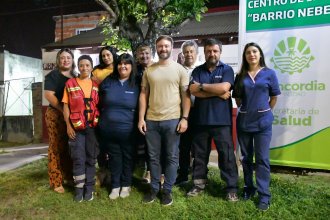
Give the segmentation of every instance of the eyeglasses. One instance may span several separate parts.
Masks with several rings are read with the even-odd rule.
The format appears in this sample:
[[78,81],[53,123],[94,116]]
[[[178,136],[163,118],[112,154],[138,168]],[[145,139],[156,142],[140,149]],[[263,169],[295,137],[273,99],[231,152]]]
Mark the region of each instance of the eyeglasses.
[[65,52],[72,53],[72,51],[68,48],[64,48],[60,50],[59,53]]
[[65,52],[69,53],[72,57],[73,59],[74,57],[74,55],[72,51],[68,48],[64,48],[60,50],[59,50],[57,54],[57,58],[58,57],[64,52]]

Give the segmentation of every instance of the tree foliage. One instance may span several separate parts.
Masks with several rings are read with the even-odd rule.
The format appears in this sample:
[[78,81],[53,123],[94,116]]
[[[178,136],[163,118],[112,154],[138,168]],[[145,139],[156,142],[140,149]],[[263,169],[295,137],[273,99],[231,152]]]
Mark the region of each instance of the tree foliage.
[[207,9],[205,6],[206,0],[94,0],[99,4],[109,13],[109,18],[102,19],[100,23],[103,27],[102,33],[107,37],[103,43],[103,44],[110,45],[114,45],[121,50],[130,50],[135,51],[137,47],[140,43],[145,43],[153,48],[154,42],[158,36],[163,34],[170,35],[177,32],[190,20],[195,19],[199,22],[203,14]]

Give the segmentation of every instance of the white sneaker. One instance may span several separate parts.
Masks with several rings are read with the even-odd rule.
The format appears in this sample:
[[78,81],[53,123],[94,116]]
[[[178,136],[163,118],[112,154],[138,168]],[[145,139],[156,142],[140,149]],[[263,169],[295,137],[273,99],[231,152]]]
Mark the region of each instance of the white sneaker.
[[129,196],[130,195],[131,187],[122,187],[121,189],[120,196],[121,198],[125,198]]
[[113,188],[110,194],[109,193],[109,198],[112,200],[114,200],[118,198],[119,196],[120,188]]

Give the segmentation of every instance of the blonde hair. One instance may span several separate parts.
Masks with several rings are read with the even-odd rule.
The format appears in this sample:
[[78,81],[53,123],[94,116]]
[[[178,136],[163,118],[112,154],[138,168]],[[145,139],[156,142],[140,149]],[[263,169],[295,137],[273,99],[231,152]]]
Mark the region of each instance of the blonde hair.
[[72,58],[72,70],[71,70],[73,74],[73,72],[76,66],[74,60],[74,56],[71,50],[67,48],[64,48],[59,51],[58,52],[56,56],[56,68],[59,69],[60,69],[60,55],[65,52],[69,53]]

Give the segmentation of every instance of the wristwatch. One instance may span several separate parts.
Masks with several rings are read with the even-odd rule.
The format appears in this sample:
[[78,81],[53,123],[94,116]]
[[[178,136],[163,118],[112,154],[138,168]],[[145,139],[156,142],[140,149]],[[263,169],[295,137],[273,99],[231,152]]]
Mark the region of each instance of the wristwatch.
[[202,91],[203,91],[203,83],[200,83],[199,86],[199,90]]
[[181,119],[183,119],[187,121],[188,121],[188,117],[182,116]]

